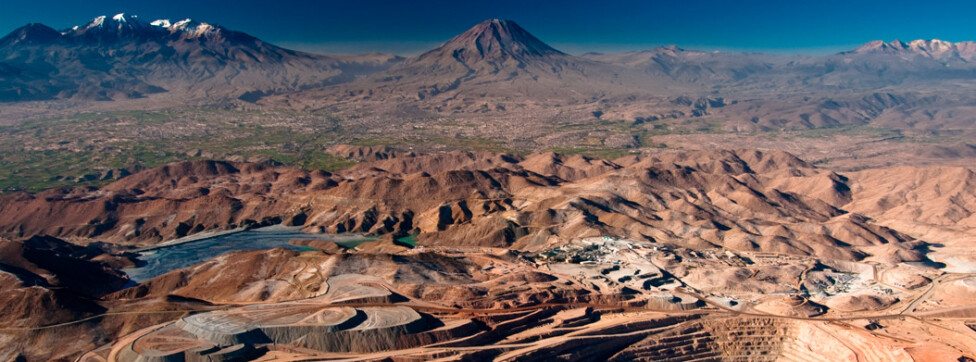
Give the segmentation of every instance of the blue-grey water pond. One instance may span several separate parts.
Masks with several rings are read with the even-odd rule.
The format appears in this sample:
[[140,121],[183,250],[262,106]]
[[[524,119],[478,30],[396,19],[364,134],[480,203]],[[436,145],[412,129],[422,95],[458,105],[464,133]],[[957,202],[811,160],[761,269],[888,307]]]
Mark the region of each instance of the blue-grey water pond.
[[225,233],[204,238],[187,239],[166,245],[150,248],[139,252],[139,259],[145,263],[137,267],[124,270],[133,281],[140,283],[176,269],[186,268],[230,252],[241,251],[263,250],[277,248],[285,248],[293,250],[311,250],[307,247],[288,244],[292,240],[304,239],[333,241],[345,247],[354,247],[360,243],[369,239],[360,235],[311,234],[301,232],[299,227],[272,226],[263,228],[235,232]]

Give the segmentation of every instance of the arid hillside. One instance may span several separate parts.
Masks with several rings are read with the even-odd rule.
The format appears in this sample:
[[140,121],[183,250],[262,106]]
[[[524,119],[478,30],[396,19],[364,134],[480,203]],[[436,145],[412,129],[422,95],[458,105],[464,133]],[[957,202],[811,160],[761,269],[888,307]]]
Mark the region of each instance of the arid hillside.
[[146,170],[99,188],[52,189],[35,194],[19,193],[4,195],[0,208],[2,231],[12,239],[46,234],[84,244],[97,241],[144,246],[201,232],[275,224],[300,225],[309,232],[358,232],[392,239],[415,235],[420,245],[504,247],[522,250],[540,250],[580,238],[607,235],[682,246],[827,257],[854,261],[866,259],[890,262],[923,261],[927,236],[937,232],[963,240],[973,237],[973,171],[962,168],[892,168],[840,174],[811,165],[787,153],[744,150],[667,153],[646,157],[630,156],[610,161],[549,153],[524,156],[462,152],[394,155],[333,173],[270,165],[205,161],[177,163]]
[[[331,152],[360,162],[340,172],[313,172],[270,164],[207,161],[183,162],[145,170],[99,188],[60,189],[3,195],[0,210],[4,235],[2,260],[8,327],[0,330],[9,346],[4,355],[45,359],[84,355],[87,360],[134,360],[153,355],[238,355],[242,358],[341,358],[348,353],[429,355],[438,344],[468,346],[443,352],[473,358],[528,359],[561,351],[566,359],[707,356],[735,359],[748,352],[776,356],[804,355],[820,348],[843,355],[874,355],[866,360],[970,355],[969,332],[958,329],[973,312],[957,295],[972,293],[974,172],[961,167],[887,168],[840,173],[818,168],[787,153],[749,150],[684,152],[609,160],[545,153],[522,156],[483,152],[429,153],[343,146]],[[301,251],[280,249],[233,252],[135,284],[124,271],[144,265],[147,248],[167,241],[274,224],[295,225],[310,233],[366,234],[376,238],[353,246],[337,241],[292,241]],[[587,351],[575,348],[590,335],[612,336],[603,349]],[[52,352],[39,345],[71,340],[72,351]],[[939,333],[921,326],[940,318],[961,322],[942,322]],[[758,345],[736,343],[740,333],[756,335]],[[255,329],[240,330],[221,321],[243,321]],[[363,345],[356,340],[387,341]]]

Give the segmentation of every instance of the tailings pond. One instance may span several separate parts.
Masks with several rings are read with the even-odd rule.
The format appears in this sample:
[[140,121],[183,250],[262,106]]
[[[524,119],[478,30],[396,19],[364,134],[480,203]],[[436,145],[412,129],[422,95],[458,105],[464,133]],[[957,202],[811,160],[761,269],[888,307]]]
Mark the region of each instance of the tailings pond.
[[139,252],[139,259],[145,263],[137,267],[124,270],[133,281],[140,283],[173,270],[185,268],[192,266],[229,252],[261,250],[280,248],[302,251],[311,249],[307,247],[288,244],[292,240],[324,240],[333,241],[342,246],[350,248],[370,239],[361,235],[310,234],[301,232],[299,227],[270,226],[262,228],[236,232],[230,232],[203,238],[198,237],[190,239],[177,240],[168,244],[145,249]]

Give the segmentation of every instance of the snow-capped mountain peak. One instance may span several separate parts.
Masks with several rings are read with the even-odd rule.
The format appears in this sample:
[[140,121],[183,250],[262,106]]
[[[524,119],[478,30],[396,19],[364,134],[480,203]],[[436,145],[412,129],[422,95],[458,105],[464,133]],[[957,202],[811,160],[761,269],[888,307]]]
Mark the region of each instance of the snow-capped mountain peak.
[[940,54],[955,51],[955,44],[937,39],[927,40],[923,40],[919,39],[908,43],[908,47],[913,50]]
[[96,17],[83,26],[77,26],[61,31],[62,35],[69,39],[78,39],[91,42],[112,42],[125,38],[148,40],[155,39],[161,40],[171,36],[187,39],[216,36],[225,32],[222,27],[189,19],[185,19],[174,22],[168,19],[159,19],[148,23],[137,16],[124,13],[120,13],[112,16],[103,15]]
[[157,19],[159,20],[151,21],[150,25],[164,28],[168,28],[172,25],[171,24],[170,20],[166,19]]
[[208,31],[213,30],[215,27],[207,23],[197,21],[190,19],[184,19],[173,24],[170,28],[172,30],[178,30],[192,33],[201,34]]
[[135,15],[129,15],[124,13],[120,13],[110,17],[105,15],[98,16],[83,26],[76,26],[63,31],[62,34],[69,36],[80,36],[97,37],[109,36],[116,37],[129,35],[135,33],[139,33],[151,28],[150,24],[140,19]]
[[898,40],[887,42],[878,40],[869,42],[855,49],[843,54],[887,54],[896,55],[902,57],[914,57],[918,56],[937,59],[959,58],[967,60],[972,60],[976,59],[976,45],[972,42],[960,42],[956,43],[945,41],[938,39],[918,39],[906,43]]
[[204,35],[217,29],[218,27],[207,23],[196,21],[188,18],[180,21],[173,22],[168,19],[157,19],[149,24],[153,26],[168,30],[171,33],[181,33],[189,37],[198,37]]

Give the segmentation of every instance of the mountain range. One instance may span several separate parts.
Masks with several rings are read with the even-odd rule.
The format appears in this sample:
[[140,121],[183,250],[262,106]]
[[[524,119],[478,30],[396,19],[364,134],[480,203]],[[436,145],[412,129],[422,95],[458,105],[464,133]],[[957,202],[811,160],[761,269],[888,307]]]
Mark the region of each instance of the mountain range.
[[134,15],[118,14],[112,17],[100,16],[83,25],[59,31],[41,24],[28,24],[0,39],[0,99],[7,101],[42,100],[69,98],[104,101],[120,99],[142,98],[151,94],[164,93],[179,100],[196,99],[207,101],[244,96],[262,92],[298,89],[347,81],[356,75],[380,70],[397,61],[399,57],[370,55],[349,57],[317,55],[286,49],[267,43],[245,33],[189,19],[173,22],[167,20],[145,21]]
[[150,94],[168,93],[209,100],[239,96],[254,100],[266,94],[307,89],[329,93],[329,86],[367,77],[352,89],[365,90],[391,89],[403,97],[423,99],[443,94],[456,94],[466,91],[462,85],[504,83],[506,93],[579,93],[575,88],[589,88],[582,83],[598,83],[601,92],[622,88],[632,93],[670,89],[700,89],[768,83],[814,85],[844,88],[869,88],[931,78],[973,79],[976,75],[976,43],[933,40],[870,42],[854,50],[823,57],[787,56],[685,50],[674,46],[625,53],[570,55],[549,46],[511,20],[490,19],[451,39],[439,47],[409,59],[388,55],[337,56],[312,54],[278,47],[239,31],[189,19],[145,21],[134,15],[97,16],[86,24],[60,30],[32,22],[0,39],[0,97],[5,102],[69,98],[104,100],[145,97]]
[[872,41],[844,54],[864,54],[873,53],[894,54],[909,57],[924,57],[936,59],[970,61],[976,60],[976,42],[968,41],[955,43],[944,41],[938,39],[926,40],[919,40],[911,41],[907,43],[897,40],[891,42],[877,41]]
[[98,109],[119,100],[133,101],[136,108],[247,102],[270,107],[326,111],[358,120],[347,129],[386,132],[411,121],[449,117],[481,122],[489,117],[504,134],[531,137],[531,147],[559,145],[519,129],[524,125],[566,120],[578,122],[599,118],[640,123],[647,121],[695,123],[697,128],[713,127],[732,132],[817,128],[844,125],[869,125],[909,129],[971,129],[974,119],[963,111],[971,104],[976,73],[976,43],[933,40],[871,42],[850,51],[820,57],[696,51],[672,46],[625,53],[571,55],[553,48],[512,21],[493,19],[479,24],[427,52],[409,58],[379,54],[344,56],[312,54],[278,47],[239,31],[188,19],[145,21],[134,15],[100,16],[83,25],[59,31],[41,24],[28,24],[0,39],[0,102],[13,105],[21,101],[73,101],[71,109]]
[[[901,129],[965,129],[971,133],[975,119],[964,110],[971,104],[976,68],[970,61],[972,42],[915,41],[906,45],[896,41],[884,47],[893,51],[874,51],[870,44],[852,51],[820,57],[695,51],[672,46],[626,53],[569,55],[547,45],[510,20],[488,20],[447,41],[439,47],[352,82],[271,96],[260,101],[266,105],[325,110],[359,117],[364,130],[385,127],[389,119],[418,121],[448,117],[479,123],[489,121],[504,136],[532,138],[527,147],[571,147],[580,139],[579,125],[597,118],[604,121],[655,122],[659,130],[692,127],[691,131],[712,128],[730,133],[862,125]],[[571,122],[577,130],[556,135],[549,129],[536,132],[525,125],[548,125]]]

